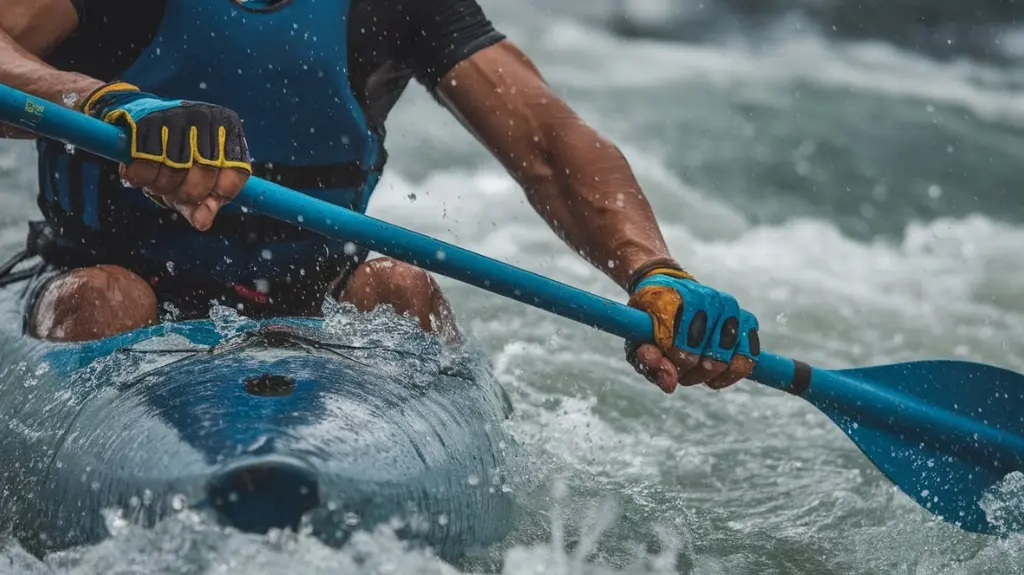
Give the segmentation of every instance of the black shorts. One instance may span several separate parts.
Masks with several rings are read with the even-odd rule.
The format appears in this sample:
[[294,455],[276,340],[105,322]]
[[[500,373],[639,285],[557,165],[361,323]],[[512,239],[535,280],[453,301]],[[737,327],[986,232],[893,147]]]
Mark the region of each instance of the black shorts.
[[[265,293],[265,286],[241,284],[222,284],[187,281],[147,280],[157,296],[158,309],[161,320],[176,321],[209,318],[211,307],[218,305],[233,308],[242,315],[255,319],[289,316],[319,316],[326,297],[338,297],[357,266],[350,266],[333,282],[291,286],[278,286]],[[23,332],[28,334],[31,319],[40,294],[52,280],[72,270],[46,266],[39,270],[37,275],[21,280],[27,283],[20,294],[23,310]]]
[[[331,277],[306,278],[296,281],[263,281],[247,283],[223,283],[199,281],[171,276],[143,277],[153,290],[157,299],[159,316],[163,320],[177,321],[208,318],[212,306],[217,305],[233,308],[242,315],[255,319],[289,316],[320,316],[325,297],[338,298],[354,272],[366,259],[368,250],[359,249],[356,254],[346,258]],[[23,332],[28,333],[31,319],[39,296],[54,279],[67,272],[88,266],[58,265],[47,263],[32,253],[34,235],[30,234],[29,249],[17,255],[6,264],[0,265],[0,287],[7,286],[6,291],[17,290],[23,312]]]

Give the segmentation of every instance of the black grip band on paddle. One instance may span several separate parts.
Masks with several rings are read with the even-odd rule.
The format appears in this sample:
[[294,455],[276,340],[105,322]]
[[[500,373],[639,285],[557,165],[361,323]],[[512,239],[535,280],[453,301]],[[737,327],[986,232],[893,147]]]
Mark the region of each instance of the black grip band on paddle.
[[810,365],[801,361],[793,360],[794,368],[794,374],[789,387],[786,391],[797,396],[802,396],[810,387],[812,375],[812,369]]

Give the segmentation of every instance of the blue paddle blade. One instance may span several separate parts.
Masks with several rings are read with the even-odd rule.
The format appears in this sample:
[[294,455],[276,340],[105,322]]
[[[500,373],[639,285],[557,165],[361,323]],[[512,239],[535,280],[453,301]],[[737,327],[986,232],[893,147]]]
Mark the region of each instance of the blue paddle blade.
[[[1024,472],[1024,375],[988,365],[961,361],[935,360],[835,371],[813,369],[810,386],[802,396],[831,418],[896,486],[926,509],[967,531],[990,534],[1024,530],[1023,524],[991,519],[982,507],[985,496],[997,496],[1000,485],[1012,472]],[[1017,501],[1001,502],[1024,509],[1024,497]]]

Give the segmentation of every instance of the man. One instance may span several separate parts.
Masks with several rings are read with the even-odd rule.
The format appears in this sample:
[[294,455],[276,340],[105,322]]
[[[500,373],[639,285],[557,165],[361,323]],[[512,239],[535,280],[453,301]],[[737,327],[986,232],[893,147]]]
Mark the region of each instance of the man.
[[0,82],[130,129],[135,161],[122,167],[48,141],[39,140],[40,206],[47,222],[29,241],[46,263],[28,292],[26,329],[35,337],[65,341],[99,338],[156,322],[161,305],[183,319],[207,315],[210,300],[237,307],[249,316],[317,314],[327,294],[366,310],[385,303],[418,319],[423,329],[456,333],[450,307],[430,276],[418,268],[385,258],[366,261],[365,250],[248,212],[231,203],[251,173],[353,210],[364,211],[385,162],[383,121],[413,76],[496,156],[523,188],[533,206],[563,240],[629,292],[630,304],[648,312],[655,321],[655,344],[627,345],[627,356],[639,372],[669,394],[679,385],[729,386],[750,373],[758,356],[757,321],[728,295],[696,282],[671,258],[650,207],[619,150],[587,125],[549,88],[529,59],[493,27],[473,0],[0,0]]

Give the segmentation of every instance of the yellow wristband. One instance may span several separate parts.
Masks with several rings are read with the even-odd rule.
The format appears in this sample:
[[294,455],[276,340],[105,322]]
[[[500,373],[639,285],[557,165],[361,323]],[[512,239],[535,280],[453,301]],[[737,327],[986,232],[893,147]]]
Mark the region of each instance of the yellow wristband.
[[107,94],[114,91],[141,91],[138,87],[132,84],[125,82],[115,81],[103,85],[94,90],[89,96],[82,101],[81,111],[88,115],[92,115],[92,106],[98,99]]

